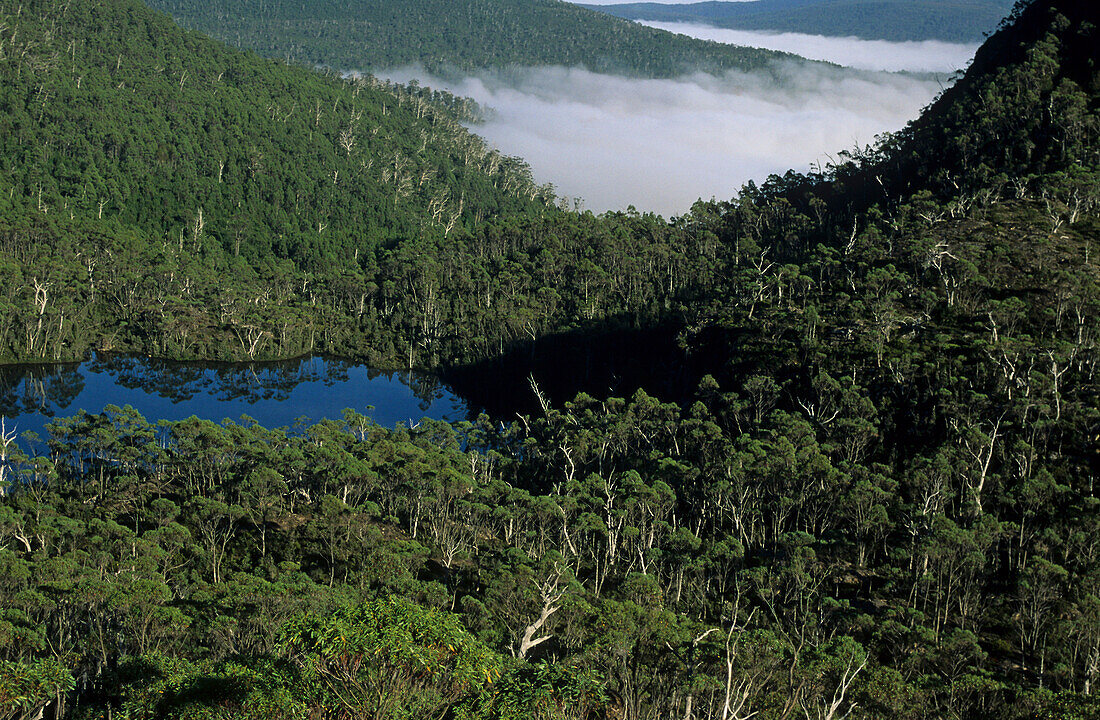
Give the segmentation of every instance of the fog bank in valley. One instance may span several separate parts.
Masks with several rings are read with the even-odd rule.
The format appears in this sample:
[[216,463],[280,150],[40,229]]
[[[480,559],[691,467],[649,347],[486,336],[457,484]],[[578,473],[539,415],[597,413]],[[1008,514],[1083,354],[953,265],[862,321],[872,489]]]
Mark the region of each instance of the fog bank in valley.
[[722,28],[697,23],[640,21],[644,25],[701,39],[730,44],[764,48],[792,53],[811,59],[825,61],[865,70],[931,72],[949,73],[965,68],[978,48],[978,44],[961,44],[932,40],[904,42],[893,42],[881,40],[866,40],[854,37],[834,37],[785,32],[748,31]]
[[403,82],[416,78],[423,84],[471,97],[494,111],[489,121],[471,128],[504,153],[528,160],[538,183],[552,183],[559,194],[582,199],[584,207],[593,211],[620,210],[630,205],[667,216],[682,214],[698,199],[730,199],[750,178],[758,181],[791,168],[805,172],[814,163],[828,163],[831,153],[872,143],[876,134],[901,129],[939,90],[938,83],[901,76],[832,69],[805,70],[794,64],[777,67],[782,87],[776,87],[773,77],[734,73],[721,78],[703,74],[672,80],[643,80],[596,74],[581,69],[531,68],[447,82],[410,68],[379,74]]

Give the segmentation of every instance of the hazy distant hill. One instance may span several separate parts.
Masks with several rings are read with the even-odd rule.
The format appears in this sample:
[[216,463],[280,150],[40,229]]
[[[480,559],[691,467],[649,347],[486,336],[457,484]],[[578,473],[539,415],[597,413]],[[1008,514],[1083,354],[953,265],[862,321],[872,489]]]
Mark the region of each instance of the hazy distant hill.
[[171,13],[181,24],[262,54],[308,65],[367,70],[419,63],[430,71],[548,65],[583,66],[593,71],[648,77],[669,77],[696,70],[756,69],[785,54],[702,41],[644,27],[557,0],[320,0],[308,3],[291,0],[149,0],[151,6]]
[[589,8],[627,19],[666,22],[693,22],[734,29],[780,31],[901,41],[936,39],[957,42],[977,42],[994,29],[1012,7],[1012,0],[755,0],[750,2],[704,2],[688,4],[632,3],[617,5],[584,5]]

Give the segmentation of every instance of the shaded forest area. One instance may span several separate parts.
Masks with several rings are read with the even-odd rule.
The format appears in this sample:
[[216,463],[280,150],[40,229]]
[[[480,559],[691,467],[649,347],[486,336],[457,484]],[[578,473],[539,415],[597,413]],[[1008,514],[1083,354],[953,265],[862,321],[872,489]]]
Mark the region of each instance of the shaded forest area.
[[[616,393],[549,395],[537,374],[525,391],[535,402],[518,420],[382,429],[353,414],[297,432],[194,420],[152,425],[123,407],[60,421],[37,445],[20,447],[5,428],[0,526],[0,696],[11,716],[186,718],[663,718],[928,718],[1085,720],[1100,714],[1100,507],[1094,483],[1100,471],[1100,317],[1097,8],[1066,0],[1022,2],[956,85],[906,130],[815,174],[772,177],[728,202],[701,203],[671,222],[633,212],[596,217],[538,203],[451,230],[379,242],[369,294],[365,271],[340,285],[315,244],[286,253],[287,294],[306,320],[287,324],[287,338],[315,326],[318,343],[360,343],[361,355],[475,371],[553,355],[539,341],[554,335],[662,340],[691,370],[667,396],[618,384]],[[11,189],[3,211],[54,251],[54,264],[107,308],[107,283],[79,263],[126,232],[136,253],[178,250],[178,243],[81,212],[43,212],[31,191]],[[26,357],[22,338],[59,324],[56,293],[35,305],[46,251],[18,234],[4,248],[8,279],[9,356]],[[186,270],[144,271],[134,288],[160,276],[213,294],[250,286],[203,259],[233,257],[222,240]],[[196,295],[195,351],[216,354],[236,342],[232,316],[215,326],[214,295]],[[161,326],[141,315],[125,326],[104,310],[88,337],[109,329],[143,349]],[[8,24],[3,52],[21,42]]]

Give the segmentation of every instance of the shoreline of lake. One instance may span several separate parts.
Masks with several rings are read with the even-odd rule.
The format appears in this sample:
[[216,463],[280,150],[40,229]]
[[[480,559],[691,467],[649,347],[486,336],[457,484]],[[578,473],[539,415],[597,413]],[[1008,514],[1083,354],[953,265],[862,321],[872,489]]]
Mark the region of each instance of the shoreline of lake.
[[164,360],[145,356],[97,354],[83,362],[7,364],[0,366],[0,412],[9,428],[15,423],[21,432],[29,429],[40,434],[52,419],[78,414],[80,410],[99,414],[106,405],[131,406],[151,420],[179,420],[193,415],[215,421],[248,417],[269,428],[294,426],[304,417],[309,422],[339,418],[346,407],[361,413],[383,426],[416,422],[424,417],[453,422],[468,418],[472,405],[457,394],[436,374],[378,369],[344,359],[313,355],[283,360],[237,363]]

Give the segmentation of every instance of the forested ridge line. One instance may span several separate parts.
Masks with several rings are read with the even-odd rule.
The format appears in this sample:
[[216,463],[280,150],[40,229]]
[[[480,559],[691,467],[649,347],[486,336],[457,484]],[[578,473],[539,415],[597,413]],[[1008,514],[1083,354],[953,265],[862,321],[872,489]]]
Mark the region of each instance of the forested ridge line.
[[717,27],[772,32],[787,32],[901,42],[936,40],[964,43],[980,42],[995,29],[1012,7],[1012,0],[757,0],[753,2],[702,2],[679,4],[644,2],[584,6],[591,9],[629,19],[665,22],[696,22]]
[[[45,709],[72,717],[588,718],[768,718],[1087,720],[1100,714],[1100,507],[1094,482],[1100,471],[1100,179],[1095,28],[1100,10],[1067,0],[1022,2],[957,87],[908,130],[817,174],[774,176],[727,202],[702,203],[670,222],[632,212],[599,217],[555,210],[499,219],[436,245],[394,244],[421,262],[394,263],[365,303],[394,302],[371,336],[329,324],[373,348],[377,338],[405,338],[420,363],[434,349],[443,363],[530,352],[555,327],[679,325],[678,348],[701,372],[697,383],[673,399],[640,390],[617,396],[548,397],[537,375],[528,388],[537,409],[506,425],[491,419],[386,430],[353,413],[296,432],[198,420],[152,425],[124,407],[57,421],[47,437],[18,444],[6,429],[0,509],[0,696],[16,718]],[[336,283],[319,273],[312,313],[342,306],[319,289]],[[421,282],[385,287],[412,266]],[[59,222],[34,210],[27,223]]]
[[305,4],[286,0],[220,0],[196,3],[190,0],[153,0],[149,5],[172,14],[182,25],[205,32],[232,45],[301,64],[347,70],[376,71],[416,65],[436,74],[531,66],[583,67],[593,72],[638,77],[668,78],[697,72],[766,71],[777,61],[812,62],[787,53],[708,42],[642,26],[558,0],[356,0],[352,3],[327,0]]

